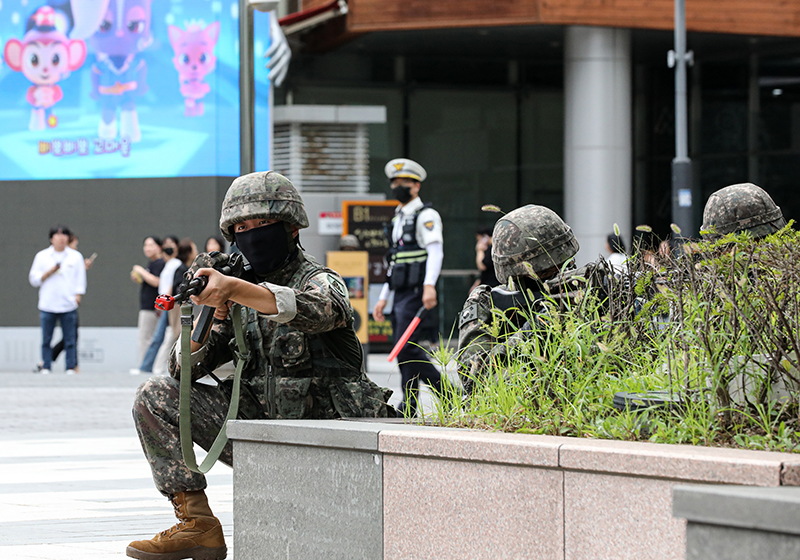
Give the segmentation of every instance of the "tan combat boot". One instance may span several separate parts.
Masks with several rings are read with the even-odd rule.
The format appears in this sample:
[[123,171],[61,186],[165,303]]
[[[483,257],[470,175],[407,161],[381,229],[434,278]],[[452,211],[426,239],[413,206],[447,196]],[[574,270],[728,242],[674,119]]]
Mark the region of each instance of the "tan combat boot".
[[126,549],[127,556],[143,560],[175,560],[190,559],[197,560],[222,560],[226,558],[227,550],[221,525],[210,509],[205,492],[201,491],[175,493],[170,499],[175,509],[176,517],[181,521],[169,529],[158,534],[151,540],[132,542]]

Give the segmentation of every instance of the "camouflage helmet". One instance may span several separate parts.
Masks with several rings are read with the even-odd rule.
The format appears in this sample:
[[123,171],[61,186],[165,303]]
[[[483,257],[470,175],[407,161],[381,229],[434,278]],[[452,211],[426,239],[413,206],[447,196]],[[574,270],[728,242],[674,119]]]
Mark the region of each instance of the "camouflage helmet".
[[504,284],[512,276],[532,276],[531,270],[523,263],[529,263],[534,273],[539,273],[555,266],[559,266],[579,252],[579,245],[570,227],[552,210],[543,206],[527,205],[509,213],[496,222],[493,232],[492,259],[494,263],[497,279]]
[[339,241],[339,250],[348,249],[358,250],[360,247],[360,243],[358,239],[355,235],[351,234],[346,234],[341,237]]
[[771,234],[785,226],[786,222],[780,209],[763,189],[752,183],[744,183],[729,186],[721,189],[712,194],[705,205],[701,230],[702,236],[707,239],[716,239],[729,233],[747,231],[757,238]]
[[302,198],[289,180],[277,172],[269,171],[248,174],[235,179],[229,188],[223,200],[220,221],[220,231],[228,242],[234,242],[232,225],[246,220],[259,218],[280,220],[300,228],[308,227],[309,223]]

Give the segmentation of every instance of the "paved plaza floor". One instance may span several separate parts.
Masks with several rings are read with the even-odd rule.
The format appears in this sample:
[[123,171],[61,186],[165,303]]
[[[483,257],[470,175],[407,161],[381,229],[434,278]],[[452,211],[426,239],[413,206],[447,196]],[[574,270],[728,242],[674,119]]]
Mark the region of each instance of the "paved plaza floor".
[[[85,374],[67,376],[60,372],[45,376],[28,373],[0,373],[0,560],[96,560],[125,557],[125,548],[130,541],[149,538],[175,523],[172,507],[154,488],[149,467],[142,454],[133,424],[131,406],[136,389],[146,377],[123,374]],[[218,463],[208,475],[210,504],[223,525],[229,551],[228,558],[233,558],[232,470]],[[399,403],[400,375],[396,364],[387,363],[385,354],[371,354],[368,368],[371,377],[380,385],[396,391],[390,402]],[[422,395],[423,408],[431,410],[430,395]]]

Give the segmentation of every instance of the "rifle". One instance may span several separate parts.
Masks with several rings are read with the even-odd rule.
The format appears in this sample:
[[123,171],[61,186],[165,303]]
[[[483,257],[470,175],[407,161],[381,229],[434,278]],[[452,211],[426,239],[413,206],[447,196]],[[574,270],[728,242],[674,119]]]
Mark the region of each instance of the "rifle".
[[[177,293],[173,296],[165,294],[159,295],[155,301],[155,308],[164,311],[168,311],[174,308],[176,304],[181,304],[193,296],[200,294],[208,283],[208,276],[193,277],[191,271],[187,271]],[[240,252],[229,255],[218,251],[213,251],[207,255],[214,261],[209,267],[227,276],[232,276],[250,281],[254,279],[251,266],[244,259]],[[192,333],[191,340],[202,344],[213,322],[214,308],[209,306],[203,306],[196,325]]]
[[[240,357],[236,366],[228,410],[225,421],[201,465],[197,464],[193,448],[193,439],[191,433],[191,366],[190,361],[191,347],[189,333],[192,328],[192,306],[185,303],[191,296],[200,294],[207,285],[209,279],[205,276],[195,277],[190,269],[184,274],[184,279],[175,296],[161,295],[156,299],[156,308],[167,311],[173,309],[176,303],[182,303],[181,312],[182,335],[180,344],[181,354],[180,376],[179,427],[182,456],[187,467],[194,472],[207,473],[217,460],[228,440],[225,430],[226,421],[237,417],[238,412],[242,372],[247,361],[248,352],[242,325],[242,312],[240,304],[234,304],[231,311],[238,352]],[[225,275],[240,278],[251,282],[255,280],[255,275],[240,253],[230,255],[215,251],[208,254],[196,264],[205,264],[204,268],[212,268]],[[213,322],[214,307],[204,305],[197,323],[191,333],[191,340],[202,344]],[[200,369],[218,380],[208,368],[200,364]]]

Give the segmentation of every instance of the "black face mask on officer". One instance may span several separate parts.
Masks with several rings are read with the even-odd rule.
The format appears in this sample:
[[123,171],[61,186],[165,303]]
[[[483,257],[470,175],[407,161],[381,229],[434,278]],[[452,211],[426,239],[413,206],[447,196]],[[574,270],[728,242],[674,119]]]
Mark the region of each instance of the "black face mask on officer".
[[236,244],[248,261],[257,275],[264,276],[284,266],[296,252],[296,248],[290,251],[289,233],[284,222],[276,222],[276,223],[235,233]]
[[396,199],[400,202],[404,204],[410,200],[411,200],[411,187],[404,185],[399,185],[392,188],[392,193]]

